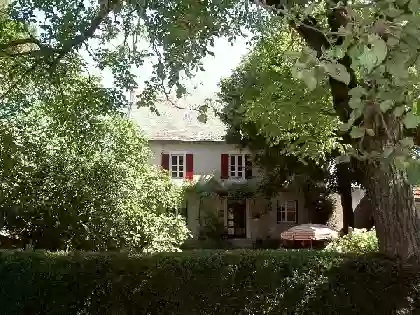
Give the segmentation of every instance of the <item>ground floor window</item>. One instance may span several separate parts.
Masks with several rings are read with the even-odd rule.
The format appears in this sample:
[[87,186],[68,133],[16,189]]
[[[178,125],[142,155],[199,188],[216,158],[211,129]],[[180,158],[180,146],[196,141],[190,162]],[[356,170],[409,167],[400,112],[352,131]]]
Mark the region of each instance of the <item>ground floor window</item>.
[[277,214],[277,223],[286,222],[296,222],[297,218],[297,200],[287,200],[283,201],[281,200],[277,200],[277,206],[276,204]]

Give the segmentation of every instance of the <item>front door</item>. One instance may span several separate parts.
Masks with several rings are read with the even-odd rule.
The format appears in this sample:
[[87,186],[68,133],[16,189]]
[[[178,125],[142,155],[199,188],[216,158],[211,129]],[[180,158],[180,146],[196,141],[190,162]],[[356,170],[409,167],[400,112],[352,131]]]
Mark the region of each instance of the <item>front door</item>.
[[246,199],[228,199],[227,204],[227,216],[228,236],[235,238],[246,238]]

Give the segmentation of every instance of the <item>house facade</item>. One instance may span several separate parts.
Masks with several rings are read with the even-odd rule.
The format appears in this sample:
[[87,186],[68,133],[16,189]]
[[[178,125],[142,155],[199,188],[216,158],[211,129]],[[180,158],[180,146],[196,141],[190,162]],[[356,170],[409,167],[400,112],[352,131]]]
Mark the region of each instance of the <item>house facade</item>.
[[262,178],[262,172],[252,162],[252,154],[247,150],[224,142],[225,126],[214,117],[209,117],[207,123],[200,123],[197,118],[197,111],[179,109],[167,105],[158,107],[160,115],[158,116],[146,110],[138,110],[133,112],[131,116],[139,125],[149,140],[149,144],[152,152],[151,163],[160,166],[168,171],[169,175],[174,183],[191,187],[188,193],[183,206],[178,210],[186,216],[187,224],[194,237],[198,238],[208,221],[217,221],[223,229],[224,236],[231,239],[255,240],[260,239],[279,239],[281,232],[294,225],[308,222],[308,214],[304,204],[303,193],[299,191],[280,190],[276,196],[269,198],[257,191],[258,184]]

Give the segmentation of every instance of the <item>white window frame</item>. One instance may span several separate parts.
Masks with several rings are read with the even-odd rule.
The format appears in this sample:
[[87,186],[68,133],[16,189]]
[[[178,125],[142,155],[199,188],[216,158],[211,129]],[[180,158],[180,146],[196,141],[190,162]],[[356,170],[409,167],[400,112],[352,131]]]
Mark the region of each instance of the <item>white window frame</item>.
[[[278,224],[281,223],[296,223],[297,217],[298,208],[297,204],[298,204],[296,200],[290,200],[292,199],[285,200],[281,200],[277,199],[276,202],[276,220]],[[289,221],[288,218],[288,213],[294,213],[294,220]],[[288,202],[293,203],[293,209],[288,208]],[[281,212],[282,213],[284,212],[284,221],[282,218]],[[285,207],[283,212],[282,207]],[[279,213],[280,211],[280,215],[279,217]]]
[[[237,153],[233,153],[228,155],[229,160],[228,163],[228,170],[229,178],[232,179],[244,179],[246,171],[245,168],[246,163],[245,162],[245,158],[246,154]],[[235,162],[234,170],[232,171],[232,167],[231,160],[232,156],[233,158],[234,156]],[[242,161],[241,170],[239,168],[240,164],[239,166],[238,159],[240,157],[242,157]],[[232,172],[235,173],[232,176]],[[241,175],[238,174],[241,172]]]
[[[170,152],[169,155],[169,169],[170,177],[174,179],[180,179],[185,178],[186,166],[186,153],[182,152]],[[173,171],[172,167],[176,165],[174,165],[172,163],[172,158],[173,156],[177,156],[178,157],[176,167],[177,167],[176,171]],[[180,157],[182,156],[183,161],[182,165],[181,165],[179,164],[179,157]],[[177,173],[176,174],[176,176],[173,176],[173,172]],[[182,170],[180,170],[180,166],[181,166],[182,166]],[[182,176],[179,176],[181,172],[182,172]]]

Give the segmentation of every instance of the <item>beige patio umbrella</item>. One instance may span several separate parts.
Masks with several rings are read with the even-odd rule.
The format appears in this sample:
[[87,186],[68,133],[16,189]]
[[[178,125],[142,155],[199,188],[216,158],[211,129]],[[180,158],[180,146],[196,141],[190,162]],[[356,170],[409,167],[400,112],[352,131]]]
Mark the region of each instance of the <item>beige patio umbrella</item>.
[[325,225],[319,224],[302,224],[293,227],[281,233],[281,238],[285,240],[307,241],[322,241],[337,238],[339,233]]

